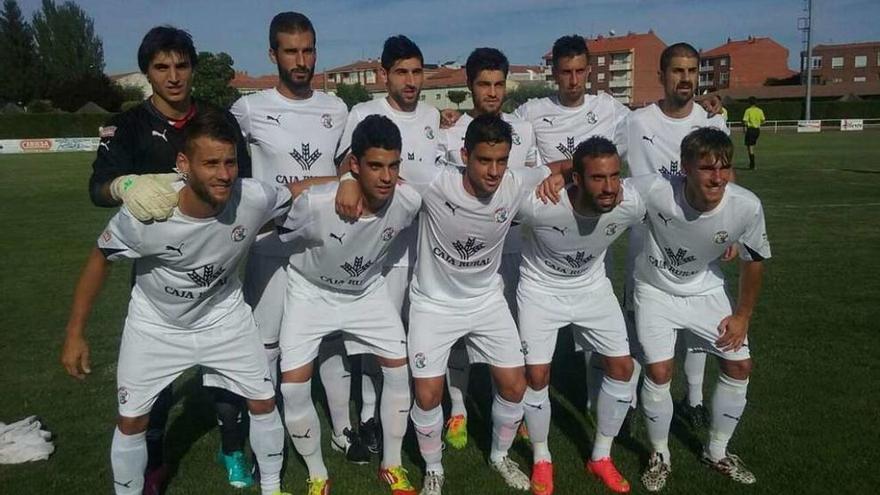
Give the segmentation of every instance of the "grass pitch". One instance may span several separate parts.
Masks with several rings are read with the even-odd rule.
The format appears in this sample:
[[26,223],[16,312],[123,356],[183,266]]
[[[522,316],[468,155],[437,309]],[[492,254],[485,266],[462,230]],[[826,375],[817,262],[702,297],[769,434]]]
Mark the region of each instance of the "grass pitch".
[[[758,485],[740,487],[699,465],[698,455],[705,432],[691,432],[676,419],[671,440],[674,462],[668,493],[868,493],[880,480],[874,465],[880,457],[878,325],[880,218],[880,131],[854,133],[832,132],[810,135],[763,133],[758,148],[758,171],[743,170],[747,158],[737,133],[738,182],[758,193],[764,203],[773,255],[767,266],[764,289],[750,332],[755,363],[746,414],[730,446],[757,473]],[[56,435],[57,452],[46,462],[0,467],[0,494],[47,493],[88,494],[112,492],[109,449],[115,412],[115,360],[128,297],[128,266],[116,266],[94,311],[89,330],[94,373],[82,384],[66,376],[57,359],[74,283],[87,254],[112,211],[91,206],[86,189],[92,154],[48,154],[0,156],[0,251],[4,263],[0,289],[0,421],[9,422],[37,413]],[[239,493],[225,484],[224,475],[213,459],[219,443],[208,398],[190,373],[178,383],[166,451],[175,468],[168,494]],[[551,438],[558,494],[603,493],[605,488],[583,473],[583,460],[589,454],[594,425],[584,416],[584,363],[561,338],[553,373],[553,427]],[[446,450],[447,494],[513,494],[488,467],[488,381],[485,370],[474,367],[471,392],[471,441],[465,451]],[[330,450],[326,429],[323,444],[336,495],[388,493],[375,476],[378,460],[369,466],[351,466]],[[639,423],[632,439],[621,439],[613,448],[616,462],[637,493],[644,492],[637,481],[648,454],[644,427]],[[290,455],[284,475],[284,490],[304,494],[306,470],[296,455]],[[405,444],[405,462],[420,487],[422,465],[411,433]],[[525,467],[530,457],[526,446],[516,445],[511,455]],[[677,373],[674,397],[682,397],[683,375]],[[705,397],[710,397],[715,378],[708,378]]]

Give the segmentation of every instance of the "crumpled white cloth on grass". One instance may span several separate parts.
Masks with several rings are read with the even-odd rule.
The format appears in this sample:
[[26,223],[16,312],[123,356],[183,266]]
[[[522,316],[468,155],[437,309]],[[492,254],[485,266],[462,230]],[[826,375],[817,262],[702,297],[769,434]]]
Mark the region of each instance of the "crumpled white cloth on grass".
[[55,449],[50,432],[42,429],[42,425],[36,416],[30,416],[17,422],[9,424],[0,423],[0,464],[15,464],[48,459]]

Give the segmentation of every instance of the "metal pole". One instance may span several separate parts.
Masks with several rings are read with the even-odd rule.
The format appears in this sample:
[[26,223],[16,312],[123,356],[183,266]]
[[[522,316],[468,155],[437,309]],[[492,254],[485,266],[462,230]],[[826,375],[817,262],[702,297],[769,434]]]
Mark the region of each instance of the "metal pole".
[[811,35],[812,13],[812,0],[807,0],[807,24],[806,28],[807,40],[807,78],[806,95],[805,120],[811,120],[811,100],[812,78],[812,52]]

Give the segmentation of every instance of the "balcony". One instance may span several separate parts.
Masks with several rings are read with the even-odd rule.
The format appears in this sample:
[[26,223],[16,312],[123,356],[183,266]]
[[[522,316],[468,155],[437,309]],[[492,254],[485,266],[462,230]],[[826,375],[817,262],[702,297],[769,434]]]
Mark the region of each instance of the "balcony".
[[614,63],[610,64],[609,69],[611,71],[626,71],[631,70],[632,66],[632,64],[628,62],[623,62],[619,63]]
[[607,84],[611,88],[623,88],[632,86],[632,79],[613,79]]
[[703,73],[706,72],[711,72],[714,70],[714,66],[710,65],[707,66],[701,65],[699,69],[699,72]]

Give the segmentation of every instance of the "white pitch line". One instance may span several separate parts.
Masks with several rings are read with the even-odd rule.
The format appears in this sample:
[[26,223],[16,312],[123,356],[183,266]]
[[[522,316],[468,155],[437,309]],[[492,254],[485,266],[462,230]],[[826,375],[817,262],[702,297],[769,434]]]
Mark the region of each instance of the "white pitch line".
[[873,203],[847,203],[825,204],[788,204],[776,205],[770,204],[766,205],[768,209],[777,208],[838,208],[857,207],[876,206],[880,206],[880,203],[875,202]]

